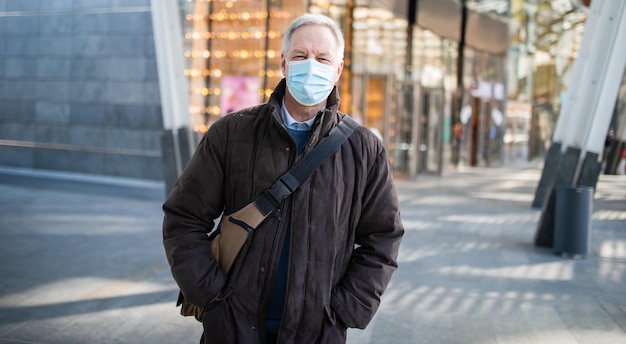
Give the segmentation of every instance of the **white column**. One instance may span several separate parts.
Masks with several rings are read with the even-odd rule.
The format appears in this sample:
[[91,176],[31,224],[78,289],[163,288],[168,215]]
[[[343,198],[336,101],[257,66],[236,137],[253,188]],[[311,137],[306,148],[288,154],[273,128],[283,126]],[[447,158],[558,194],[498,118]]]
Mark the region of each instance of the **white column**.
[[[184,58],[183,37],[178,6],[176,0],[151,0],[151,9],[158,75],[164,130],[171,130],[174,137],[175,152],[181,152],[177,138],[177,129],[182,128],[191,128],[191,121],[189,111],[189,84],[187,78],[184,74]],[[176,154],[177,169],[179,173],[182,168],[179,154]],[[193,149],[191,139],[189,142],[191,152]]]
[[591,4],[578,56],[574,63],[567,91],[567,96],[560,113],[553,135],[553,141],[561,143],[563,152],[569,147],[579,148],[581,152],[575,176],[578,176],[587,152],[601,153],[611,118],[620,83],[626,63],[626,29],[626,2],[622,0],[594,0]]
[[562,143],[561,147],[563,151],[572,144],[572,134],[581,119],[580,105],[587,98],[585,87],[582,81],[583,76],[587,70],[587,65],[591,58],[592,48],[597,29],[598,21],[600,15],[599,10],[604,0],[596,0],[593,5],[595,6],[589,10],[581,43],[577,57],[573,64],[567,89],[564,104],[562,104],[560,112],[553,134],[553,141]]
[[604,41],[603,49],[600,53],[601,58],[597,63],[602,66],[603,72],[596,79],[598,83],[598,95],[594,98],[593,111],[587,122],[579,133],[582,139],[581,146],[584,152],[602,153],[607,132],[609,127],[624,71],[626,64],[626,2],[622,0],[604,0],[616,5],[615,8],[609,8],[608,17],[603,18],[606,28],[605,33],[602,37],[598,37],[598,41]]

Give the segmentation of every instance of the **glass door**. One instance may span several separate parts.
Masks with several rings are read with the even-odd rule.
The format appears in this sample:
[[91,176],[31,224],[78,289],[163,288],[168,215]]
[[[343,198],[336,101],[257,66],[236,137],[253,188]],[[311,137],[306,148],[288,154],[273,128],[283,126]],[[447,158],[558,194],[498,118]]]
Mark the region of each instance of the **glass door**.
[[420,111],[419,116],[418,138],[419,146],[419,164],[418,169],[419,173],[428,173],[441,174],[443,169],[443,149],[444,97],[444,92],[443,88],[422,88],[421,97],[421,102],[419,106]]

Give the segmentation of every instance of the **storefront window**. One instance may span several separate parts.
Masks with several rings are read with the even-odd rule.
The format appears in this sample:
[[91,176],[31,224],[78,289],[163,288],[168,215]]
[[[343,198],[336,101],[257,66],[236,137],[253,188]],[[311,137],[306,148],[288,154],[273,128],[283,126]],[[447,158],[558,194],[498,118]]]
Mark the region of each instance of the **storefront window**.
[[494,15],[503,18],[508,18],[509,11],[510,7],[510,0],[467,0],[467,7],[479,13],[486,13]]
[[[504,57],[491,55],[465,48],[462,80],[457,82],[458,54],[459,45],[456,40],[443,37],[421,26],[419,20],[410,30],[406,14],[384,2],[368,0],[189,0],[183,3],[185,40],[186,71],[191,87],[190,110],[195,131],[203,132],[217,119],[232,111],[267,100],[275,85],[281,80],[280,57],[284,30],[298,16],[306,12],[324,14],[334,19],[343,30],[346,41],[343,74],[338,84],[341,102],[340,109],[373,130],[389,149],[393,167],[397,173],[409,176],[424,172],[441,172],[444,162],[452,161],[451,144],[455,136],[461,139],[460,153],[464,162],[480,159],[489,163],[497,159],[497,148],[491,140],[498,140],[502,135],[498,128],[504,104]],[[470,10],[501,17],[509,14],[509,1],[467,1]],[[452,118],[460,113],[462,122],[453,126]],[[472,117],[485,119],[474,123]],[[462,85],[462,92],[457,92],[457,85]],[[457,94],[462,94],[462,100],[457,99]]]
[[264,1],[250,0],[207,0],[188,2],[185,6],[185,56],[187,60],[187,68],[185,72],[190,81],[190,110],[194,131],[204,132],[215,120],[231,111],[254,105],[267,99],[273,88],[281,79],[280,60],[283,32],[295,17],[303,13],[303,5],[301,0]]
[[[352,101],[352,112],[355,117],[359,118],[369,127],[382,135],[386,131],[384,118],[395,115],[389,103],[393,94],[396,80],[401,80],[404,76],[406,61],[406,47],[407,41],[406,34],[407,24],[405,20],[395,17],[391,12],[381,9],[361,7],[356,7],[354,13],[354,25],[352,49],[352,82],[353,86]],[[387,135],[394,136],[396,132],[390,131]]]
[[504,66],[505,60],[504,56],[497,56],[475,51],[471,49],[466,49],[465,54],[464,98],[460,114],[461,129],[460,136],[460,164],[473,166],[482,165],[487,166],[496,165],[501,162],[504,149],[503,140],[507,125],[505,115],[506,92],[504,82]]
[[[359,0],[351,2],[352,7],[347,7],[346,1],[339,0],[335,1],[312,1],[311,12],[321,13],[331,16],[339,23],[352,23],[351,27],[345,24],[342,28],[346,37],[346,58],[344,72],[340,85],[341,101],[345,106],[341,109],[369,128],[382,139],[391,150],[399,150],[401,154],[391,154],[392,163],[400,161],[407,162],[406,151],[411,149],[411,114],[407,114],[403,106],[402,94],[403,82],[406,76],[407,56],[407,21],[386,9],[378,7],[370,0]],[[350,90],[346,95],[345,90]]]

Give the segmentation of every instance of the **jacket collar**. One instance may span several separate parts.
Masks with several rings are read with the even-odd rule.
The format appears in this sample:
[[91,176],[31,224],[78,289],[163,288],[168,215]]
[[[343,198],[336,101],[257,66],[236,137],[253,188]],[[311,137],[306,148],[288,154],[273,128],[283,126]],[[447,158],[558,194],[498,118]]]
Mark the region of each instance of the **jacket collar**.
[[[337,87],[335,86],[327,99],[326,109],[321,110],[317,115],[312,129],[314,134],[321,134],[322,137],[327,135],[332,127],[333,127],[337,124],[339,119],[336,115],[338,113],[339,103],[339,99]],[[284,77],[276,87],[270,97],[268,103],[271,107],[271,112],[277,122],[282,123],[280,112],[282,101],[286,93],[286,80]]]

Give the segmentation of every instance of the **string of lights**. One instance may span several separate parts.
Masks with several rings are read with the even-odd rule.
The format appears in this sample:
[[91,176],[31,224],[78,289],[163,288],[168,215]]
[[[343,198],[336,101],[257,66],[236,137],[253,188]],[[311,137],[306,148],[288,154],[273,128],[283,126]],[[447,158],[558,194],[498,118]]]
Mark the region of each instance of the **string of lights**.
[[[188,0],[187,11],[184,16],[184,31],[185,48],[184,55],[187,61],[184,73],[190,80],[190,112],[194,121],[193,130],[204,133],[215,120],[226,113],[246,104],[242,99],[235,99],[243,93],[248,95],[246,100],[257,103],[271,94],[273,86],[282,78],[280,59],[283,31],[293,18],[302,13],[302,0],[297,0],[267,1],[233,0]],[[232,90],[236,86],[244,89]]]

